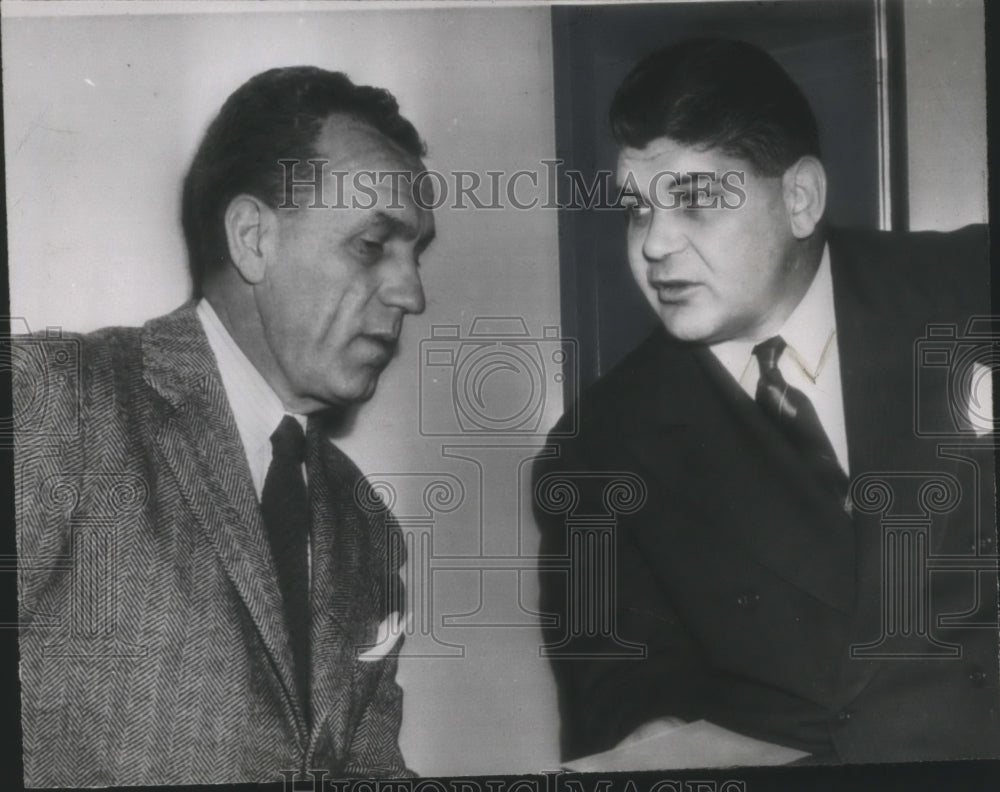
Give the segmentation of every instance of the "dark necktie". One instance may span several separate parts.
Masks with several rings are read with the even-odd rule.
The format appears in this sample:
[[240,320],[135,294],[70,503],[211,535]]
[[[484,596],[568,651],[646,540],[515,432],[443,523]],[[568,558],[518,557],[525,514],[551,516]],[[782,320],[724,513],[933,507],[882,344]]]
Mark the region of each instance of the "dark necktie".
[[286,623],[289,633],[299,695],[308,723],[310,718],[310,648],[309,547],[311,516],[308,494],[302,468],[305,458],[306,440],[302,427],[295,418],[286,415],[271,436],[272,459],[263,488],[261,502],[264,521],[275,562]]
[[848,480],[837,460],[833,446],[824,430],[813,405],[804,393],[788,385],[778,367],[778,362],[786,347],[785,341],[779,336],[775,336],[754,347],[753,352],[759,362],[760,374],[756,392],[756,401],[799,452],[806,464],[812,468],[821,482],[832,489],[833,493],[841,500],[846,496]]

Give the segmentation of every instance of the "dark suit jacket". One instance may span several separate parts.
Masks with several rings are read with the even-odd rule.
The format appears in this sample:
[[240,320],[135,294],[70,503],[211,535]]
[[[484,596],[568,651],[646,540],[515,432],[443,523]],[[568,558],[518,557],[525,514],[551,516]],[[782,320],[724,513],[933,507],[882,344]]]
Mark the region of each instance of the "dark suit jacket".
[[[997,590],[992,439],[962,439],[962,449],[938,449],[942,438],[920,437],[914,427],[915,407],[925,428],[949,421],[950,392],[940,369],[913,365],[927,323],[956,323],[961,336],[971,315],[989,313],[985,230],[971,227],[951,234],[830,233],[830,247],[854,503],[852,513],[825,494],[792,449],[707,348],[675,342],[660,329],[583,395],[579,408],[580,431],[571,439],[550,438],[559,455],[536,462],[536,494],[558,476],[572,480],[581,500],[537,508],[544,555],[565,558],[569,550],[567,518],[582,526],[581,514],[609,514],[599,471],[634,473],[647,487],[644,506],[616,519],[610,627],[572,621],[584,611],[578,581],[572,595],[558,562],[542,573],[542,610],[561,617],[549,631],[561,707],[564,755],[578,756],[610,748],[643,722],[665,715],[709,720],[741,733],[806,750],[820,760],[891,761],[1000,755],[1000,723],[997,678]],[[904,608],[890,598],[900,591],[900,566],[883,567],[883,558],[910,558],[908,569],[925,572],[933,563],[939,567],[925,574],[932,588],[903,591]],[[877,657],[878,652],[907,653],[915,646],[928,657]],[[619,658],[629,645],[644,647],[645,659]],[[904,517],[896,534],[886,528],[887,517]],[[879,502],[887,487],[894,495],[892,505]],[[928,624],[930,643],[917,635]]]
[[[401,691],[395,682],[398,648],[374,663],[358,660],[358,649],[374,643],[378,623],[403,606],[397,572],[403,558],[394,520],[374,504],[357,468],[328,440],[322,420],[310,419],[307,437],[313,517],[312,682],[314,727],[307,732],[295,691],[291,655],[272,558],[242,445],[210,348],[191,304],[138,328],[112,328],[81,336],[21,338],[15,345],[16,475],[23,745],[27,786],[157,784],[278,781],[282,770],[327,769],[333,775],[400,775],[406,772],[397,741],[401,717]],[[355,490],[370,507],[366,512],[355,504]]]

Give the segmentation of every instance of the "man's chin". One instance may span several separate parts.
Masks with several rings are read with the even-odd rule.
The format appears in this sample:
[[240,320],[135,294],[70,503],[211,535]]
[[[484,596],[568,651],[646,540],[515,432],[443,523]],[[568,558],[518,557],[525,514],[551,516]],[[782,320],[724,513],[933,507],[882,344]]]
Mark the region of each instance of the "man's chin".
[[353,384],[349,387],[343,388],[340,392],[335,395],[340,406],[346,406],[363,404],[371,399],[376,392],[380,374],[382,369],[380,368],[362,380]]
[[378,381],[378,375],[376,374],[362,382],[352,383],[340,383],[312,389],[312,393],[303,400],[310,408],[301,412],[313,412],[328,409],[345,409],[362,404],[370,400],[376,392]]
[[687,343],[715,344],[715,337],[718,332],[718,328],[705,321],[698,321],[696,317],[682,316],[675,314],[667,316],[661,311],[659,317],[667,333],[676,340]]

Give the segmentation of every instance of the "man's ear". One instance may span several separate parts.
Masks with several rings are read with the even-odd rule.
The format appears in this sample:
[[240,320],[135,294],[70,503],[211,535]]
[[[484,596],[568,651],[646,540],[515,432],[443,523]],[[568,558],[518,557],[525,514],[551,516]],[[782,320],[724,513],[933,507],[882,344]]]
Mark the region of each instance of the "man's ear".
[[275,224],[276,218],[273,210],[261,200],[253,196],[241,194],[231,200],[224,215],[224,220],[230,257],[236,268],[244,280],[250,284],[258,284],[263,280],[270,257],[270,249],[276,229]]
[[826,174],[822,164],[817,158],[807,155],[802,157],[785,171],[783,178],[783,196],[794,236],[798,239],[805,239],[812,234],[824,213],[826,197]]

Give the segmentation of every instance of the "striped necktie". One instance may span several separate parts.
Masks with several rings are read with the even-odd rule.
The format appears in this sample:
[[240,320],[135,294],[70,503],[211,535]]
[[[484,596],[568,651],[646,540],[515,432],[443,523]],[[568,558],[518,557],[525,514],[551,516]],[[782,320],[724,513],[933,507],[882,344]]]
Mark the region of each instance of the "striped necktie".
[[807,463],[817,473],[820,480],[832,488],[839,499],[843,499],[847,494],[848,480],[838,461],[832,443],[824,430],[813,405],[805,394],[787,384],[778,367],[779,360],[787,345],[782,336],[775,336],[755,346],[752,352],[758,361],[760,372],[756,393],[756,400],[766,414],[781,430]]

